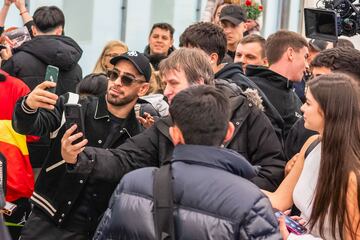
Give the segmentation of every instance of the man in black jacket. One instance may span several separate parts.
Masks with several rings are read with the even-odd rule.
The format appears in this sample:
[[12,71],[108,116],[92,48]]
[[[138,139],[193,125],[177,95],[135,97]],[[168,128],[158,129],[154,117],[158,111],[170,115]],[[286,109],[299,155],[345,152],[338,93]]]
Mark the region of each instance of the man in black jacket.
[[144,52],[145,56],[149,58],[150,62],[156,71],[158,70],[158,66],[161,60],[165,58],[172,53],[175,49],[173,45],[174,41],[173,36],[175,30],[170,24],[166,23],[155,23],[152,27],[149,36],[148,40],[148,44],[145,48]]
[[[82,78],[82,70],[78,63],[82,55],[82,50],[78,44],[71,38],[63,35],[65,22],[64,16],[61,10],[55,6],[45,7],[38,8],[34,13],[33,18],[33,23],[31,27],[34,38],[15,49],[14,48],[13,56],[3,63],[2,69],[11,75],[20,79],[26,83],[31,91],[39,84],[44,81],[47,65],[52,65],[59,68],[59,72],[56,90],[56,95],[61,95],[70,92],[75,92],[77,85]],[[40,168],[46,157],[49,146],[49,139],[43,136],[40,141],[29,144],[30,160],[32,164],[33,168]],[[29,26],[32,20],[25,25]]]
[[300,109],[302,103],[299,98],[293,90],[292,81],[301,81],[307,65],[308,49],[308,42],[299,34],[294,32],[283,30],[281,30],[269,36],[265,45],[267,60],[268,58],[269,68],[260,66],[248,65],[246,71],[246,75],[257,84],[277,110],[284,121],[284,128],[283,135],[285,139],[289,130],[292,126],[302,115]]
[[282,135],[282,131],[284,123],[280,115],[259,87],[252,81],[244,75],[240,64],[234,63],[222,64],[222,61],[225,55],[226,49],[226,37],[224,32],[221,28],[214,24],[206,22],[199,23],[196,23],[186,28],[180,37],[180,46],[185,47],[194,47],[202,49],[205,53],[209,55],[211,66],[215,74],[215,79],[222,79],[233,82],[239,86],[244,92],[248,92],[248,89],[256,90],[261,98],[265,113],[271,122],[278,137],[281,143],[283,142]]
[[[324,74],[337,73],[342,73],[350,75],[353,78],[360,81],[360,68],[354,67],[355,66],[360,66],[360,51],[358,50],[345,47],[340,48],[336,48],[328,49],[322,51],[314,58],[310,64],[310,68],[313,76],[316,77]],[[291,159],[296,153],[300,152],[300,150],[308,138],[313,135],[317,134],[315,131],[309,130],[304,127],[304,119],[302,118],[296,122],[290,130],[285,143],[285,152],[287,159]]]
[[[106,208],[109,199],[118,181],[101,181],[93,178],[89,173],[69,174],[60,153],[61,139],[65,130],[63,123],[65,103],[77,102],[75,94],[68,93],[59,97],[45,90],[56,85],[52,82],[46,81],[39,85],[28,95],[17,102],[13,120],[14,129],[20,133],[43,135],[53,135],[51,148],[36,183],[35,190],[31,198],[34,208],[23,230],[21,238],[25,240],[30,239],[88,239],[92,237],[101,215]],[[139,96],[143,96],[147,92],[151,75],[151,69],[148,59],[140,53],[133,51],[113,58],[111,62],[115,67],[109,74],[107,94],[101,97],[86,97],[79,100],[84,117],[84,126],[86,138],[80,143],[102,148],[114,148],[123,143],[126,139],[139,133],[142,129],[135,115],[134,108]],[[72,151],[79,151],[73,147],[77,145],[71,145]],[[77,126],[72,126],[69,130],[74,131]],[[74,136],[80,136],[84,133],[78,133]]]
[[59,75],[56,92],[59,96],[68,92],[75,92],[77,83],[82,79],[82,72],[78,62],[80,60],[82,53],[80,46],[72,39],[63,35],[64,31],[65,21],[64,15],[60,9],[54,6],[46,7],[39,7],[34,13],[33,18],[32,32],[35,37],[14,50],[13,56],[3,63],[2,69],[11,75],[21,79],[28,85],[31,90],[44,80],[47,65],[52,65],[59,68]]
[[[231,120],[235,127],[234,137],[222,146],[234,150],[242,154],[258,171],[256,176],[250,180],[262,189],[276,189],[283,178],[283,170],[285,163],[282,148],[269,121],[262,111],[246,98],[235,84],[230,84],[225,81],[216,81],[215,85],[222,90],[231,101]],[[172,152],[174,147],[171,141],[168,130],[172,123],[170,118],[162,118],[153,126],[142,133],[130,139],[116,149],[107,150],[96,148],[86,147],[84,151],[74,152],[69,145],[62,145],[62,156],[65,161],[75,165],[74,172],[91,172],[92,178],[119,181],[124,174],[137,168],[151,166],[158,166],[166,160]],[[180,91],[194,85],[203,84],[214,85],[213,73],[206,54],[202,50],[187,48],[182,48],[175,51],[166,59],[161,62],[160,71],[163,81],[167,84],[164,93],[170,103],[175,95]],[[213,126],[208,126],[208,131],[213,131]],[[77,145],[77,149],[82,149],[83,145]]]

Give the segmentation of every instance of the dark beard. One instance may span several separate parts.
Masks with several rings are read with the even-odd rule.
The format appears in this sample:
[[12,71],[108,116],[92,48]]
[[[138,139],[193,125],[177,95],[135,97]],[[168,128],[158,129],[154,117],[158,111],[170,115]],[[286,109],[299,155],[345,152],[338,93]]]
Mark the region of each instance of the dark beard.
[[122,106],[126,105],[132,102],[133,100],[138,98],[138,96],[136,95],[130,95],[126,97],[119,99],[113,97],[109,94],[106,94],[106,99],[109,104],[115,106],[119,107]]

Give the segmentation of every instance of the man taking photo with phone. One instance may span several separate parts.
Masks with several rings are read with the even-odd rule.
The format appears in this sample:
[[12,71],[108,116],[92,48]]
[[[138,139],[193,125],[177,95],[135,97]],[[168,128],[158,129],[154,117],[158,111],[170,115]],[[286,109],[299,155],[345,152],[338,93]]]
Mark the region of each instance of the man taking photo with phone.
[[[84,125],[85,133],[78,133],[73,136],[86,135],[86,139],[81,140],[89,146],[104,148],[114,148],[120,145],[128,138],[141,132],[142,128],[134,113],[134,105],[141,100],[137,99],[148,91],[151,72],[149,61],[144,55],[138,52],[132,51],[113,58],[110,62],[116,67],[108,73],[108,87],[106,95],[101,97],[88,96],[79,100],[77,95],[68,93],[59,97],[55,94],[48,91],[48,88],[55,87],[55,83],[46,81],[37,86],[31,93],[18,101],[14,112],[13,125],[16,131],[23,134],[48,135],[52,137],[51,148],[36,183],[35,190],[31,198],[34,208],[23,230],[21,239],[44,239],[48,240],[71,239],[90,239],[97,226],[100,216],[106,208],[109,199],[118,182],[100,181],[86,174],[74,174],[66,172],[67,166],[61,155],[61,139],[65,131],[64,110],[66,103],[79,103],[84,116]],[[70,127],[75,131],[76,126]]]

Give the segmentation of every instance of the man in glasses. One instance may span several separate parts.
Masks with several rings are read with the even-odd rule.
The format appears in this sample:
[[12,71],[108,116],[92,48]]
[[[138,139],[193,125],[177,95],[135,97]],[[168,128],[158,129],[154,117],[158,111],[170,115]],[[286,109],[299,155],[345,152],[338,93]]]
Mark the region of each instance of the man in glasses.
[[[109,199],[118,181],[102,181],[92,177],[89,172],[78,174],[69,174],[66,170],[67,166],[60,153],[61,142],[65,129],[63,115],[65,103],[79,103],[84,116],[84,125],[85,133],[73,134],[77,126],[73,125],[70,129],[69,139],[85,134],[85,138],[81,143],[94,147],[105,148],[115,148],[121,144],[127,139],[141,132],[142,128],[137,119],[133,107],[140,101],[139,97],[144,95],[148,91],[151,71],[148,59],[142,54],[134,50],[113,58],[111,62],[114,66],[113,70],[108,73],[108,86],[106,95],[99,97],[89,96],[74,102],[76,95],[68,93],[59,97],[45,89],[55,87],[55,83],[46,81],[37,86],[30,94],[18,101],[15,109],[13,125],[16,131],[36,135],[52,135],[52,145],[37,181],[34,193],[31,198],[34,207],[31,215],[26,223],[22,233],[22,239],[91,239],[101,215],[105,211]],[[66,140],[62,143],[74,151],[79,151]]]

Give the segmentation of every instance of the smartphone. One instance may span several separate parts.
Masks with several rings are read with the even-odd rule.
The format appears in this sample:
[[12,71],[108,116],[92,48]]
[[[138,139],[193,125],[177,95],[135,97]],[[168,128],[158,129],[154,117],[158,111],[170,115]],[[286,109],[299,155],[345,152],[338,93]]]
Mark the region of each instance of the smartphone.
[[68,129],[75,124],[77,125],[77,128],[74,134],[81,132],[83,133],[83,136],[73,142],[72,144],[76,144],[80,142],[84,139],[85,139],[84,117],[82,112],[81,109],[81,104],[71,104],[67,103],[66,105],[65,103],[65,118],[66,120],[65,125],[66,129]]
[[285,216],[285,223],[289,232],[291,232],[297,235],[301,235],[307,233],[307,229],[299,223],[298,222],[294,220],[290,217],[279,211],[278,211],[274,213],[276,214],[274,215],[278,218],[281,216]]
[[[59,68],[55,66],[49,65],[48,65],[46,69],[45,80],[45,81],[49,81],[57,83],[58,80]],[[56,89],[55,87],[53,88],[48,88],[47,90],[53,93],[55,93]]]

